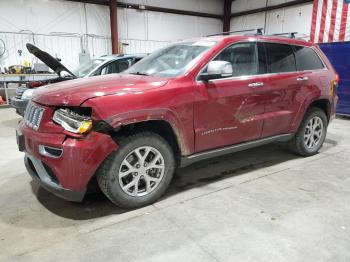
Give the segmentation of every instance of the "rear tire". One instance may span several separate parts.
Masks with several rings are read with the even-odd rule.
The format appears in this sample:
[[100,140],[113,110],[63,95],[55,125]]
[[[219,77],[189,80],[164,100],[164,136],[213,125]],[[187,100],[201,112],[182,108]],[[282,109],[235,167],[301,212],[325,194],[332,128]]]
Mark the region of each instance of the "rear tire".
[[97,180],[102,192],[116,205],[123,208],[134,208],[143,206],[154,202],[165,193],[172,179],[175,167],[174,155],[171,146],[160,136],[151,132],[141,132],[119,140],[119,148],[110,155],[106,159],[97,172]]
[[319,108],[315,107],[311,107],[307,111],[301,124],[297,132],[294,137],[289,143],[289,149],[295,153],[304,156],[311,156],[317,154],[319,150],[322,146],[324,142],[326,135],[327,131],[328,121],[327,117],[324,111]]

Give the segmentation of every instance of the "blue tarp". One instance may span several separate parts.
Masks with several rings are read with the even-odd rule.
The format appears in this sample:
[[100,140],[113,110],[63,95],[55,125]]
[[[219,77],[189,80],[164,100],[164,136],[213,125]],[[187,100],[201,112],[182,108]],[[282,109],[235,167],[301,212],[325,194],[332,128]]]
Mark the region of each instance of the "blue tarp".
[[339,98],[336,112],[339,114],[348,115],[350,116],[350,41],[345,41],[347,42],[327,43],[323,44],[319,44],[320,47],[332,64],[339,75],[340,80],[337,93]]

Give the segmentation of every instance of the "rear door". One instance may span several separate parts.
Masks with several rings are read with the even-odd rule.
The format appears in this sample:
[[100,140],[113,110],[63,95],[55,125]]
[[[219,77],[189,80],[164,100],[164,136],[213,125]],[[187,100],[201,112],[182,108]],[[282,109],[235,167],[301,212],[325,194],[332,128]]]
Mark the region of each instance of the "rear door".
[[[296,58],[297,68],[299,75],[299,81],[301,88],[301,92],[305,98],[304,101],[311,99],[313,97],[328,95],[333,96],[333,90],[331,82],[335,79],[333,74],[330,74],[330,70],[325,70],[327,69],[325,65],[322,61],[319,56],[316,52],[316,48],[312,47],[300,46],[293,46]],[[332,91],[332,94],[329,92]]]
[[265,100],[264,121],[262,133],[262,138],[285,133],[289,133],[291,124],[299,109],[303,99],[300,95],[301,86],[309,84],[308,73],[301,73],[297,72],[297,65],[293,47],[287,44],[273,43],[259,43],[260,48],[265,54],[265,59],[267,67],[267,73],[264,77],[264,96]]

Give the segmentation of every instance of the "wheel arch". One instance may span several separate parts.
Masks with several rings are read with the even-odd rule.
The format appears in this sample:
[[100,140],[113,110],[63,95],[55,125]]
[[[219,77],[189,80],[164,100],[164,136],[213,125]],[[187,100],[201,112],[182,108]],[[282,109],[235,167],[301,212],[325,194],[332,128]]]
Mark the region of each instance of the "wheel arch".
[[310,103],[310,105],[306,108],[308,109],[312,107],[316,107],[321,109],[322,110],[323,110],[327,117],[328,122],[329,122],[331,114],[331,104],[329,100],[327,99],[319,99]]
[[322,109],[320,110],[324,111],[327,117],[328,123],[331,117],[331,102],[326,98],[316,98],[318,99],[309,100],[305,99],[305,101],[301,107],[294,120],[290,130],[291,133],[295,133],[298,129],[308,109],[312,107],[316,107]]
[[124,113],[109,117],[106,121],[114,130],[112,135],[116,138],[129,135],[135,132],[148,131],[156,133],[164,138],[170,144],[174,151],[174,154],[180,158],[181,156],[190,154],[193,145],[191,137],[185,132],[185,128],[175,112],[167,109],[154,109],[152,110],[141,110]]

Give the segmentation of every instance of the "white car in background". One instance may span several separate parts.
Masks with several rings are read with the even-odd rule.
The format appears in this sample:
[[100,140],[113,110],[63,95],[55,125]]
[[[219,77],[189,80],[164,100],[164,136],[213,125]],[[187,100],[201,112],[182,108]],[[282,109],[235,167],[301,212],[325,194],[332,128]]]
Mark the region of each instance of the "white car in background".
[[113,55],[105,55],[95,59],[93,59],[86,63],[79,66],[73,70],[70,70],[62,64],[61,64],[59,60],[53,57],[46,52],[33,45],[28,43],[27,46],[28,51],[38,58],[58,75],[57,77],[40,81],[30,82],[24,87],[18,87],[15,96],[11,98],[11,104],[19,115],[23,116],[28,103],[37,87],[50,84],[74,79],[78,78],[109,74],[115,73],[119,73],[127,69],[132,65],[139,61],[147,55],[145,54]]

